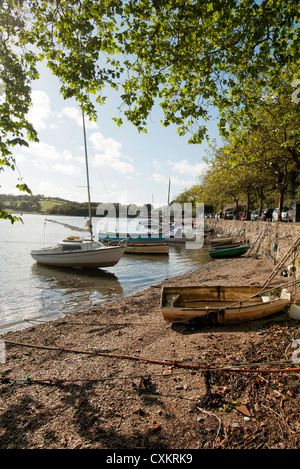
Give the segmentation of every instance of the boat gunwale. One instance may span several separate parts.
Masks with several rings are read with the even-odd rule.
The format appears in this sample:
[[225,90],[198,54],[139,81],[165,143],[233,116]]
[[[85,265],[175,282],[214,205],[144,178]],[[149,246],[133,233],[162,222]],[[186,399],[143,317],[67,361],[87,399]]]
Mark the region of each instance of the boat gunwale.
[[221,253],[223,251],[227,252],[229,251],[236,250],[249,249],[250,247],[250,245],[244,245],[243,243],[243,245],[231,247],[225,248],[220,248],[210,249],[209,248],[208,253],[216,252]]

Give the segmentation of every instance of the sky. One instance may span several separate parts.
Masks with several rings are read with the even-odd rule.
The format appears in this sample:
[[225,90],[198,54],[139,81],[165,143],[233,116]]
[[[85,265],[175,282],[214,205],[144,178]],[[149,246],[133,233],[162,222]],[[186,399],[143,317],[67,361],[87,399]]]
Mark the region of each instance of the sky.
[[[118,203],[142,205],[150,203],[155,206],[166,205],[168,198],[169,179],[170,181],[170,200],[192,186],[199,183],[199,176],[205,169],[204,156],[209,144],[195,145],[188,144],[188,136],[180,137],[175,126],[163,127],[160,122],[161,115],[159,109],[152,111],[146,134],[138,132],[132,124],[123,119],[124,124],[119,128],[111,118],[120,117],[118,109],[120,101],[116,92],[108,89],[107,105],[97,107],[98,117],[97,123],[86,120],[86,128],[91,199],[93,202]],[[13,150],[17,165],[17,171],[7,170],[0,172],[0,193],[22,195],[15,187],[20,177],[29,187],[34,195],[52,196],[79,202],[87,202],[87,188],[81,111],[75,100],[64,100],[60,94],[58,81],[45,66],[40,71],[40,79],[33,82],[32,93],[33,105],[29,114],[29,119],[38,132],[39,143],[30,143],[29,148],[19,147]],[[216,120],[212,119],[208,124],[210,140],[219,139]]]

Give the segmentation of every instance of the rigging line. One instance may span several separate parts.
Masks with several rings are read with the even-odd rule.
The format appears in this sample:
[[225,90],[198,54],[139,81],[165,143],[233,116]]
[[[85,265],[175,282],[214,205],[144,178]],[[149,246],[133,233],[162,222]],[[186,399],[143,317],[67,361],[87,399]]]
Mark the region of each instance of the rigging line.
[[[109,193],[106,186],[102,175],[99,169],[98,165],[96,165],[96,168],[99,175],[102,183],[104,187],[109,203],[112,203],[110,197]],[[87,143],[88,149],[90,154],[94,157],[95,157],[95,155],[92,148],[90,146],[88,141]]]
[[[179,362],[175,360],[168,360],[150,359],[148,358],[121,354],[117,354],[105,352],[81,350],[75,349],[69,349],[58,347],[37,345],[6,340],[2,341],[7,344],[26,347],[33,348],[70,353],[75,353],[112,358],[132,360],[160,365],[173,366],[198,371],[208,371],[235,372],[260,373],[269,373],[296,372],[300,371],[300,368],[271,369],[238,368],[235,364],[228,368],[214,365],[207,365],[188,363]],[[252,368],[257,365],[251,364]]]
[[17,241],[5,240],[1,240],[0,242],[2,242],[14,244],[39,244],[38,242],[28,241]]

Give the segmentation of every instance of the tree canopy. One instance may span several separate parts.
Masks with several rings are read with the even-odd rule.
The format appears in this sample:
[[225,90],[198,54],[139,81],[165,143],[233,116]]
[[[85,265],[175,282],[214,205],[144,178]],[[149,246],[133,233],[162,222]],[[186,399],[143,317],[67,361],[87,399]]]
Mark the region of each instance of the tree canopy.
[[[90,118],[97,119],[97,106],[105,102],[105,89],[108,85],[120,91],[120,107],[125,117],[141,131],[146,131],[148,118],[154,105],[160,105],[163,112],[162,125],[176,124],[180,135],[190,134],[190,143],[199,143],[208,137],[207,122],[210,118],[211,106],[218,110],[220,131],[226,136],[241,124],[252,126],[251,109],[267,95],[277,94],[283,88],[282,77],[285,72],[285,93],[290,96],[297,91],[293,85],[298,78],[299,64],[299,0],[163,0],[68,0],[9,0],[0,2],[0,77],[5,91],[0,102],[1,121],[0,126],[1,170],[6,166],[14,169],[13,146],[26,145],[32,140],[37,141],[38,135],[26,117],[31,104],[31,82],[38,77],[37,62],[44,61],[61,82],[60,92],[65,99],[74,97]],[[28,192],[28,186],[20,181],[19,188]],[[122,118],[115,118],[117,124],[122,125]]]
[[[261,213],[268,192],[272,192],[273,201],[277,206],[281,215],[286,195],[300,194],[296,189],[299,185],[300,165],[300,140],[299,111],[298,104],[293,102],[287,94],[266,95],[262,103],[258,103],[254,106],[249,114],[252,121],[251,126],[241,124],[238,130],[231,131],[221,147],[212,147],[211,154],[207,159],[208,167],[201,179],[198,192],[203,201],[219,210],[223,210],[226,205],[234,203],[236,214],[240,203],[246,207],[246,211],[249,218],[250,203],[255,201]],[[192,189],[188,189],[187,194],[193,193]],[[184,193],[178,197],[184,199]]]

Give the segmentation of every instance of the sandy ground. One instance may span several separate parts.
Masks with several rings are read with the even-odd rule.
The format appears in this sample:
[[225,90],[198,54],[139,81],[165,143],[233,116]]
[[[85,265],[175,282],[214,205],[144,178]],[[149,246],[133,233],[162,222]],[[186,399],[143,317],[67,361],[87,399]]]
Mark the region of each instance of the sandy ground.
[[[237,326],[195,327],[169,324],[163,321],[160,309],[161,285],[261,285],[274,268],[273,263],[265,258],[242,258],[215,260],[184,276],[171,279],[118,301],[47,323],[30,325],[27,329],[0,336],[6,343],[6,361],[1,365],[0,406],[0,449],[123,449],[174,450],[263,448],[290,449],[300,447],[299,398],[299,371],[292,361],[292,341],[300,338],[299,322],[291,320],[285,311],[261,321],[254,321]],[[272,284],[284,283],[285,279],[278,274]],[[241,367],[230,372],[224,369],[235,365]],[[191,364],[202,365],[194,370]]]

